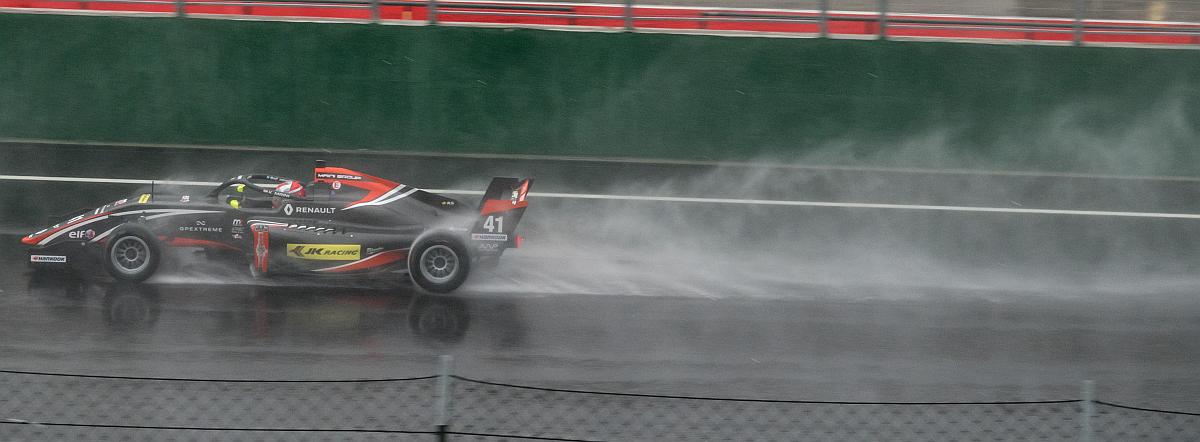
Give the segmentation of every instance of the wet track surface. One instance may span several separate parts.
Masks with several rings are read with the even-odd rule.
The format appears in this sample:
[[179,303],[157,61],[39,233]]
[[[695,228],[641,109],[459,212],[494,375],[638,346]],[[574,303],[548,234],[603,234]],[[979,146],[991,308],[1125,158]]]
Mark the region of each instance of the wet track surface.
[[418,376],[436,372],[436,355],[455,354],[460,373],[478,378],[620,391],[830,400],[940,401],[1061,399],[1077,397],[1080,379],[1097,379],[1104,398],[1192,410],[1200,408],[1196,358],[1200,351],[1200,310],[1194,292],[1126,294],[1115,298],[1059,297],[1045,293],[1006,293],[939,290],[798,286],[774,299],[712,299],[683,297],[463,292],[453,296],[420,296],[406,287],[368,288],[182,283],[126,284],[6,273],[1,296],[4,369],[148,376],[249,379],[326,379]]
[[[855,216],[820,225],[810,237],[797,234],[796,261],[780,262],[770,236],[741,250],[721,252],[712,268],[694,262],[714,260],[699,251],[682,258],[694,238],[670,240],[672,264],[632,246],[606,236],[620,225],[594,230],[530,222],[532,246],[512,252],[494,273],[473,276],[470,284],[454,296],[426,296],[403,285],[368,287],[248,279],[237,270],[204,263],[176,265],[142,285],[117,284],[102,276],[80,280],[30,275],[15,235],[0,236],[0,351],[3,369],[117,375],[252,379],[323,379],[421,376],[435,373],[437,355],[454,354],[458,373],[477,378],[538,385],[632,392],[823,400],[914,401],[1077,399],[1080,380],[1096,380],[1098,396],[1110,401],[1200,412],[1200,280],[1193,276],[1192,248],[1176,231],[1191,231],[1195,224],[1173,224],[1156,240],[1176,246],[1169,258],[1147,246],[1130,255],[1109,254],[1090,262],[1093,252],[1020,254],[998,247],[1027,232],[1050,229],[1041,239],[1080,234],[1077,221],[1051,222],[989,214],[988,221],[1008,227],[949,253],[935,244],[930,255],[949,259],[829,258],[825,251],[856,247],[912,225],[928,226],[928,218],[871,219],[875,227],[854,229]],[[522,162],[512,167],[440,160],[378,161],[377,169],[413,172],[426,187],[453,187],[462,181],[423,169],[435,161],[450,161],[457,173],[538,175],[542,191],[604,190],[607,182],[645,173],[647,166],[581,165],[554,167]],[[1193,210],[1195,185],[1176,182],[1133,183],[1119,180],[1078,187],[1039,177],[1060,193],[1030,192],[1043,207],[1099,206],[1122,210]],[[173,167],[175,179],[213,179],[242,171],[223,156],[201,169],[173,155],[118,174],[64,153],[45,171],[15,163],[0,173],[147,178]],[[904,175],[907,186],[876,185],[850,197],[882,202],[927,199],[948,180],[1036,179]],[[612,203],[558,201],[529,212],[530,220],[613,213]],[[800,213],[812,224],[826,216],[811,209],[740,210],[738,215],[792,234],[790,217]],[[132,186],[19,183],[31,193],[61,188],[66,196],[110,192],[113,200]],[[1160,222],[1092,220],[1111,232],[1128,234],[1125,244],[1146,244],[1138,235]],[[1021,185],[991,191],[942,196],[999,204]],[[1155,196],[1151,198],[1093,198],[1077,192],[1098,187]],[[713,214],[696,208],[651,211],[650,219],[667,220]],[[814,185],[802,196],[780,190],[724,189],[718,192],[816,198],[821,188]],[[889,182],[891,174],[858,174],[852,178],[821,175],[820,180]],[[938,231],[964,230],[981,217],[939,222]],[[9,211],[3,223],[13,231],[38,225]],[[678,166],[673,173],[702,176],[710,172]],[[570,168],[598,168],[569,181]],[[646,192],[676,194],[669,183]],[[296,175],[302,175],[308,157],[297,160]],[[270,157],[248,154],[247,165]],[[761,228],[737,234],[754,239]]]

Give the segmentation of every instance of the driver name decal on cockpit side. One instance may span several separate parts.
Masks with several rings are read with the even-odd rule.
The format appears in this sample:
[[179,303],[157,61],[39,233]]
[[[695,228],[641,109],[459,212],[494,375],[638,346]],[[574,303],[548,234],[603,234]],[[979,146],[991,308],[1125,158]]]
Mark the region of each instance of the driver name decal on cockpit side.
[[344,180],[349,180],[354,181],[361,180],[364,178],[360,176],[346,174],[328,173],[323,172],[316,174],[317,178]]

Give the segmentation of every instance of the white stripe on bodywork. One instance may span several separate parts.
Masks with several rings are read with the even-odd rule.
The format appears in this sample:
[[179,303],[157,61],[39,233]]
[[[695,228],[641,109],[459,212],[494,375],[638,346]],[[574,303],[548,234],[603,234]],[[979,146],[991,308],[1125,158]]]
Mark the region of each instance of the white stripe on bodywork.
[[48,236],[39,242],[38,245],[44,245],[68,232],[89,224],[107,219],[113,215],[104,215],[84,221],[75,225],[64,226],[57,232]]
[[[146,218],[147,220],[160,218],[170,216],[190,214],[215,213],[223,213],[220,211],[203,210],[185,209],[177,209],[177,211],[168,213],[163,213],[156,215],[150,216]],[[151,212],[150,210],[146,210],[147,213]],[[159,209],[162,210],[171,210],[169,209]]]
[[[49,236],[38,243],[38,245],[45,245],[60,236],[70,231],[74,231],[80,227],[112,217],[121,216],[150,213],[159,213],[145,219],[152,219],[170,216],[201,213],[222,213],[219,211],[213,211],[186,209],[148,209],[125,212],[113,213],[88,220],[72,226],[65,226],[59,231]],[[111,230],[105,233],[105,235],[111,234]],[[99,238],[94,238],[93,241]]]
[[378,206],[379,205],[384,205],[405,198],[418,191],[420,189],[414,188],[404,193],[389,199],[379,202]]
[[95,243],[106,238],[120,226],[116,226],[96,236],[96,237],[89,241],[89,243]]
[[367,205],[374,205],[376,202],[389,197],[393,195],[401,190],[406,186],[403,185],[398,185],[398,186],[371,200],[359,203],[353,204],[347,207],[343,210],[349,209],[360,206]]
[[403,194],[397,195],[395,194],[409,186],[403,185],[398,185],[398,186],[379,196],[369,201],[353,204],[341,210],[347,210],[363,206],[371,206],[384,205],[406,197],[420,189],[412,188]]

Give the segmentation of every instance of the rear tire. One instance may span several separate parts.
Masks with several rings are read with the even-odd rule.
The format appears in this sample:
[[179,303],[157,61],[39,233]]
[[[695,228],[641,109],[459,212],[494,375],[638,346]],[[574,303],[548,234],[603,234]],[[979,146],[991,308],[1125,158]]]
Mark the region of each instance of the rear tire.
[[463,284],[467,278],[470,270],[470,258],[460,240],[448,235],[434,235],[417,241],[409,254],[408,265],[410,277],[416,285],[428,291],[438,293],[447,293],[454,290]]
[[161,249],[155,236],[147,229],[139,225],[127,225],[117,230],[107,243],[104,256],[105,267],[109,274],[118,280],[138,282],[143,281],[153,275],[161,260]]

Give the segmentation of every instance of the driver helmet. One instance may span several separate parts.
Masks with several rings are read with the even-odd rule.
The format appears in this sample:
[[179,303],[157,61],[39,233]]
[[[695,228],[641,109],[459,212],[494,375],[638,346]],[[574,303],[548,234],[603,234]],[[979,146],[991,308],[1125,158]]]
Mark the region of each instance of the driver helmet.
[[[274,187],[275,191],[286,194],[292,197],[305,197],[305,189],[303,184],[294,180],[286,180]],[[272,198],[273,206],[277,209],[282,203],[281,198],[277,196]]]
[[282,182],[275,187],[275,190],[279,192],[285,193],[293,197],[305,197],[305,188],[300,182],[292,180],[287,180]]

